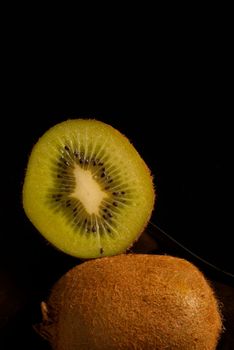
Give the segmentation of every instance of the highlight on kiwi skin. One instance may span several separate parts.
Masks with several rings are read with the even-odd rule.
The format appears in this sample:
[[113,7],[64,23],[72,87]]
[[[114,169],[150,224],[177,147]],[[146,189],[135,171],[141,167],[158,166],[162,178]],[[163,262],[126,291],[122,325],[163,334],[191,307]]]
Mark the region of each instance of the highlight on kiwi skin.
[[130,247],[143,231],[149,220],[153,209],[155,196],[152,177],[147,166],[134,147],[125,136],[111,126],[96,120],[74,119],[57,124],[46,132],[35,145],[28,162],[23,189],[23,203],[24,209],[29,219],[43,236],[57,248],[71,255],[82,258],[93,258],[118,254],[124,252]]
[[217,300],[212,289],[201,272],[193,265],[187,261],[169,256],[132,254],[124,254],[112,257],[106,257],[85,262],[75,267],[69,271],[55,284],[47,301],[41,303],[43,322],[36,327],[37,331],[50,342],[53,350],[106,350],[110,349],[115,350],[135,349],[142,350],[169,350],[215,350],[222,330],[222,321]]

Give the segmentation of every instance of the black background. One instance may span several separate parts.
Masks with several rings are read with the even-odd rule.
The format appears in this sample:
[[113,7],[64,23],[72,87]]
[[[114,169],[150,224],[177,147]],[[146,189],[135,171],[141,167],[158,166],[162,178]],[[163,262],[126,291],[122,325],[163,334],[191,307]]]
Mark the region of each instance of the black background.
[[[160,49],[154,57],[150,46],[143,49],[144,59],[139,58],[137,48],[131,57],[118,53],[118,48],[112,49],[101,63],[95,50],[87,57],[84,49],[78,54],[84,59],[76,63],[76,56],[71,69],[70,63],[61,59],[62,51],[58,50],[52,58],[45,48],[40,56],[40,48],[34,48],[22,56],[23,47],[16,49],[17,59],[10,57],[3,85],[1,131],[1,208],[0,267],[2,314],[0,328],[0,348],[4,350],[19,347],[33,349],[47,349],[47,345],[32,331],[32,325],[40,321],[39,303],[47,296],[52,285],[62,274],[77,263],[76,259],[63,255],[45,242],[28,220],[23,212],[21,194],[27,160],[34,143],[48,128],[61,121],[74,117],[96,118],[114,126],[127,136],[139,152],[152,171],[157,195],[156,205],[151,220],[192,251],[221,268],[233,272],[232,216],[233,184],[233,136],[231,94],[229,88],[229,71],[224,63],[214,59],[215,47],[209,55],[205,45],[198,52],[190,46],[183,53],[180,47],[169,45],[171,49],[166,52]],[[67,58],[72,56],[72,52],[67,52]],[[117,61],[112,62],[113,55]]]

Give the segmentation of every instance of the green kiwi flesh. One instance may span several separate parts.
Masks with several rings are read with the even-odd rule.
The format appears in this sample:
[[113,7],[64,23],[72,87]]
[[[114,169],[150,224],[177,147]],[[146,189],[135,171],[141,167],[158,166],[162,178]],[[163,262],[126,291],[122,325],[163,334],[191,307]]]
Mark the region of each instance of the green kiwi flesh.
[[197,268],[187,261],[169,256],[126,254],[113,257],[106,257],[89,261],[77,266],[64,275],[55,285],[47,302],[42,304],[43,323],[36,327],[40,334],[49,340],[54,350],[123,350],[127,349],[138,350],[152,349],[163,350],[215,350],[222,328],[222,324],[218,304],[212,289],[201,272]]
[[57,248],[73,256],[84,258],[93,258],[118,254],[126,251],[141,234],[149,219],[154,205],[155,196],[151,174],[148,168],[128,139],[111,126],[99,121],[83,119],[74,119],[57,124],[46,132],[39,140],[33,148],[28,164],[23,189],[23,206],[28,217],[42,235]]

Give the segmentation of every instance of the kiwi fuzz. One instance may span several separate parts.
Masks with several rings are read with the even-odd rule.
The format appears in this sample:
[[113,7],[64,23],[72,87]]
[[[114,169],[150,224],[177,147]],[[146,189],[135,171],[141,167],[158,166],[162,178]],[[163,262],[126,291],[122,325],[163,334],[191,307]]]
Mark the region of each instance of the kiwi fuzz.
[[152,176],[149,169],[133,146],[125,136],[111,126],[96,120],[74,119],[57,124],[46,132],[35,145],[29,159],[23,189],[23,204],[25,212],[29,219],[43,236],[58,249],[73,256],[83,259],[88,259],[119,254],[127,251],[138,238],[146,226],[151,216],[155,200],[155,193]]
[[133,254],[125,254],[117,256],[101,258],[85,262],[68,271],[54,286],[47,302],[42,304],[43,323],[38,327],[40,333],[50,342],[54,350],[69,350],[78,349],[82,350],[133,349],[156,349],[160,350],[169,349],[176,349],[215,350],[222,328],[222,321],[218,303],[211,287],[201,272],[193,265],[185,260],[168,256]]

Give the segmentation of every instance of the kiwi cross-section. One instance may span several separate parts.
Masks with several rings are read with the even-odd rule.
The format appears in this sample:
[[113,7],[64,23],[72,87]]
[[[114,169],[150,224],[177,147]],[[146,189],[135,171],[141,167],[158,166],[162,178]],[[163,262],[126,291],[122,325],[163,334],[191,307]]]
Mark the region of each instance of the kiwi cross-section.
[[118,254],[126,251],[141,234],[151,215],[154,204],[155,195],[152,177],[147,166],[128,139],[111,126],[96,120],[74,119],[57,124],[46,132],[39,140],[33,148],[28,164],[23,189],[23,206],[28,217],[42,235],[57,248],[73,256],[84,258],[92,258]]

